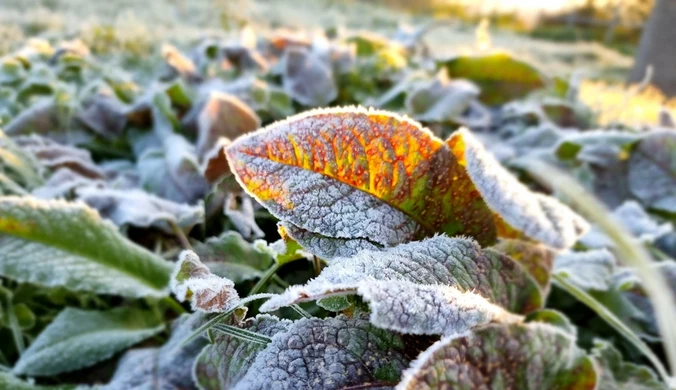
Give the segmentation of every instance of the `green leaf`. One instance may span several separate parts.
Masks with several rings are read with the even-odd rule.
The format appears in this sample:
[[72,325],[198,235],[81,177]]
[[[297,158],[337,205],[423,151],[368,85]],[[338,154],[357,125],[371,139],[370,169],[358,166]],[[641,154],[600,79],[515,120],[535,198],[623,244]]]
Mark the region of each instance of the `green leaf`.
[[481,92],[479,98],[484,104],[495,105],[503,104],[509,101],[524,97],[529,93],[545,86],[546,81],[543,75],[532,66],[505,53],[497,53],[483,56],[460,56],[439,63],[440,68],[446,68],[451,79],[468,79],[479,85]]
[[376,328],[363,316],[352,318],[341,316],[334,318],[320,319],[316,318],[299,320],[289,325],[286,331],[275,334],[267,348],[258,354],[246,374],[232,389],[239,390],[249,390],[268,389],[271,383],[279,384],[280,388],[304,389],[309,388],[320,388],[335,389],[384,381],[390,382],[393,377],[397,377],[410,360],[410,355],[415,355],[417,348],[411,345],[407,345],[402,337],[396,333]]
[[359,295],[368,303],[371,310],[371,321],[375,326],[412,334],[444,334],[463,333],[475,327],[492,322],[517,322],[520,317],[508,312],[525,314],[541,307],[543,301],[540,289],[528,272],[508,257],[491,250],[483,250],[476,242],[463,238],[449,238],[445,236],[438,236],[426,240],[405,244],[379,251],[363,251],[354,257],[333,259],[318,277],[303,285],[292,286],[283,293],[272,298],[260,307],[263,312],[272,311],[290,304],[353,294]]
[[165,327],[153,313],[137,309],[119,308],[106,311],[86,311],[66,307],[38,337],[24,353],[14,367],[13,372],[20,375],[41,376],[48,376],[70,371],[89,366],[106,359],[118,352],[162,331]]
[[[194,367],[193,374],[196,382],[203,390],[218,390],[232,387],[244,376],[259,352],[265,349],[265,345],[249,343],[225,333],[215,333],[213,343],[204,348],[198,357]],[[254,332],[267,337],[271,337],[278,333],[285,331],[292,321],[281,320],[276,317],[268,315],[260,315],[238,324],[239,328]]]
[[657,379],[654,373],[649,368],[635,364],[622,361],[622,355],[615,349],[611,343],[601,340],[595,340],[592,355],[599,365],[601,374],[598,390],[667,390],[667,387]]
[[165,296],[168,292],[167,288],[172,267],[168,262],[124,238],[114,225],[101,219],[97,212],[81,204],[62,201],[45,201],[27,197],[11,197],[0,197],[0,275],[22,282],[29,282],[44,286],[63,286],[74,291],[86,291],[104,294],[114,294],[130,297],[153,296]]
[[80,390],[91,389],[87,386],[66,385],[46,386],[38,385],[30,383],[26,381],[21,380],[10,373],[6,372],[0,372],[0,389],[15,390]]
[[5,133],[0,130],[0,171],[10,179],[28,189],[34,188],[42,184],[43,180],[41,176],[41,169],[39,163],[29,154],[25,152],[8,137]]
[[468,335],[452,336],[441,340],[422,353],[405,373],[403,381],[397,386],[398,390],[457,388],[521,389],[525,390],[558,389],[596,390],[597,376],[593,361],[575,345],[575,340],[570,334],[550,325],[534,323],[508,325],[492,325]]
[[630,191],[647,207],[671,213],[676,214],[676,134],[672,131],[650,133],[640,142],[633,152],[629,161],[629,171],[628,175]]

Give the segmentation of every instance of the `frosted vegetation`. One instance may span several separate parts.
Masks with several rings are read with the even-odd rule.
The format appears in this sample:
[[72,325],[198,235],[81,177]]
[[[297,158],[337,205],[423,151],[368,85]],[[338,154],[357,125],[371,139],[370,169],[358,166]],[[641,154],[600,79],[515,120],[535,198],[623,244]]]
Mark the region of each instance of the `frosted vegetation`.
[[[609,126],[606,118],[580,98],[581,84],[519,54],[490,49],[452,55],[434,50],[436,37],[405,30],[381,35],[346,31],[318,32],[247,28],[209,39],[188,35],[180,46],[149,44],[149,58],[134,63],[127,54],[105,52],[99,41],[32,40],[7,51],[0,64],[0,389],[427,389],[452,388],[533,389],[670,389],[676,385],[676,329],[664,325],[676,322],[676,131],[668,124]],[[57,18],[77,17],[76,6]],[[252,2],[254,13],[267,5]],[[14,19],[25,24],[31,13]]]

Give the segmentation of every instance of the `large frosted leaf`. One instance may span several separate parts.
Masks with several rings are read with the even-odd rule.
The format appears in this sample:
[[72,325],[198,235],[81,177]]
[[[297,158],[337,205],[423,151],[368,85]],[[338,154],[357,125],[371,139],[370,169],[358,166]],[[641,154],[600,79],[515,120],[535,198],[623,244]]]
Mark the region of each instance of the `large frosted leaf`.
[[381,383],[385,386],[398,380],[400,373],[410,361],[410,354],[416,354],[415,350],[407,346],[401,336],[394,333],[376,328],[364,317],[349,318],[342,316],[334,318],[320,319],[301,319],[290,325],[286,332],[277,333],[264,351],[259,353],[245,376],[233,389],[240,390],[252,390],[273,388],[298,389],[316,388],[327,389],[338,389],[355,385],[374,384]]
[[623,361],[622,356],[613,346],[611,343],[601,340],[595,340],[592,354],[600,368],[600,378],[597,390],[667,390],[667,387],[657,379],[654,373],[647,367]]
[[465,172],[445,144],[415,122],[384,111],[368,111],[362,108],[337,108],[311,111],[274,124],[260,131],[239,139],[226,149],[231,168],[244,188],[279,218],[306,231],[331,238],[367,240],[383,246],[391,246],[440,232],[450,235],[467,234],[486,244],[495,241],[495,228],[491,213],[480,197]]
[[185,345],[181,345],[186,338],[206,321],[205,315],[201,313],[194,313],[190,315],[184,315],[178,318],[172,327],[171,338],[160,348],[152,348],[136,349],[128,351],[119,362],[115,374],[109,383],[101,388],[101,390],[144,390],[151,389],[174,390],[191,390],[196,388],[193,382],[191,372],[197,356],[206,344],[206,340],[201,337]]
[[100,212],[102,217],[112,220],[117,226],[131,225],[143,228],[155,227],[169,234],[174,233],[170,224],[174,224],[185,231],[189,231],[193,226],[204,221],[204,207],[177,203],[157,197],[144,191],[136,190],[101,189],[93,187],[87,187],[77,191],[77,198]]
[[[193,373],[195,380],[203,390],[217,390],[231,388],[239,382],[253,363],[258,353],[265,349],[264,345],[247,342],[224,333],[215,333],[211,344],[205,347],[197,358]],[[276,317],[267,315],[260,315],[255,318],[249,319],[238,326],[253,332],[269,337],[285,331],[292,322],[288,320],[281,320]]]
[[43,201],[27,197],[0,197],[0,274],[11,279],[46,286],[63,286],[74,291],[88,291],[105,294],[115,294],[129,297],[152,296],[165,296],[168,292],[167,288],[171,271],[171,265],[145,249],[134,244],[121,235],[114,225],[101,219],[97,212],[82,204],[62,201]]
[[554,198],[549,196],[532,192],[515,177],[497,162],[493,156],[487,152],[481,143],[467,129],[462,129],[452,135],[447,142],[460,163],[465,166],[478,191],[486,202],[499,216],[500,234],[510,237],[514,230],[519,231],[531,238],[555,248],[562,249],[572,246],[582,234],[588,230],[589,226],[585,220]]
[[492,325],[467,335],[453,336],[440,340],[419,356],[405,372],[403,381],[397,386],[398,390],[450,389],[461,388],[519,389],[528,390],[551,389],[567,389],[592,390],[596,388],[597,376],[593,362],[583,351],[576,347],[575,340],[571,335],[557,327],[545,324],[529,323],[530,324]]
[[217,237],[211,237],[206,242],[193,244],[193,248],[200,259],[213,273],[219,276],[227,278],[237,283],[261,277],[264,270],[268,269],[272,263],[272,256],[260,246],[260,241],[252,244],[244,240],[240,234],[232,231],[227,231]]
[[493,321],[515,321],[516,317],[507,313],[504,309],[517,313],[527,313],[540,307],[543,303],[539,288],[528,272],[509,258],[491,250],[483,250],[474,242],[468,239],[439,236],[419,242],[414,242],[381,251],[362,251],[355,257],[334,259],[320,275],[303,286],[293,286],[281,295],[272,298],[261,306],[261,311],[269,311],[298,302],[321,299],[336,295],[359,294],[370,304],[373,323],[378,326],[407,333],[424,334],[448,334],[464,332],[476,326]]
[[634,150],[629,161],[629,190],[648,207],[676,214],[676,134],[672,131],[664,131],[647,135]]
[[502,104],[508,101],[520,98],[535,90],[545,86],[545,78],[539,71],[530,65],[514,58],[504,53],[497,53],[481,56],[461,56],[442,62],[440,66],[446,69],[450,77],[454,79],[459,78],[471,80],[479,86],[481,90],[480,98],[482,102],[493,105]]
[[162,331],[164,327],[159,318],[151,312],[136,309],[120,308],[104,311],[86,311],[67,307],[47,327],[21,356],[13,370],[14,374],[36,376],[49,376],[90,366],[113,355],[122,350]]
[[186,250],[182,252],[176,265],[171,282],[171,289],[180,301],[191,300],[193,310],[199,310],[205,312],[220,312],[225,311],[240,300],[237,292],[234,288],[234,284],[231,280],[212,274],[208,267],[201,263],[200,259],[194,252]]

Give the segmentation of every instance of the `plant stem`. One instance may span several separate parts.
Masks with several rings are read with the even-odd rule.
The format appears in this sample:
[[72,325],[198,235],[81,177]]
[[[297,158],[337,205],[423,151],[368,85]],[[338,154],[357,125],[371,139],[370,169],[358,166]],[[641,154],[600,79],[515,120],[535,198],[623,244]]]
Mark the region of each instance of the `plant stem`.
[[568,281],[566,277],[559,274],[553,274],[552,278],[556,283],[571,295],[591,309],[601,318],[636,347],[653,365],[665,382],[669,383],[670,377],[668,373],[660,360],[648,346],[623,322],[613,313],[601,303],[588,293]]
[[[652,303],[659,330],[662,338],[662,343],[672,374],[676,375],[676,319],[676,302],[665,278],[654,269],[652,260],[643,245],[637,242],[626,230],[623,226],[614,219],[604,205],[569,176],[543,162],[539,161],[528,164],[528,171],[533,174],[536,178],[552,187],[573,201],[581,213],[597,224],[614,243],[615,247],[613,251],[624,264],[632,266],[636,273],[640,277],[642,284]],[[669,380],[665,379],[667,383],[673,385]]]
[[192,247],[188,239],[182,229],[178,226],[176,222],[172,221],[168,221],[169,224],[172,230],[179,241],[180,244],[183,249],[187,249],[192,250]]
[[178,302],[169,296],[167,297],[162,298],[162,302],[164,303],[176,313],[176,314],[180,315],[187,312]]
[[280,266],[276,261],[265,273],[258,281],[254,286],[249,293],[249,296],[259,293],[276,273],[279,270]]

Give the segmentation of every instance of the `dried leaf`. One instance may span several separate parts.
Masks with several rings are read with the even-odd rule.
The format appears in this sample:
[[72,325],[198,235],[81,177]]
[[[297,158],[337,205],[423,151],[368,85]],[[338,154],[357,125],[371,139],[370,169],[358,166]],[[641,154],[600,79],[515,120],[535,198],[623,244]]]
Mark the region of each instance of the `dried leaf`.
[[89,151],[75,147],[61,144],[50,139],[42,137],[36,134],[16,137],[14,139],[21,148],[38,160],[43,167],[55,170],[65,167],[70,169],[78,173],[83,176],[94,179],[102,179],[104,175],[100,168],[96,166],[90,155]]
[[171,280],[171,290],[180,301],[190,300],[193,310],[210,313],[226,311],[240,300],[237,292],[234,288],[234,284],[231,280],[214,275],[200,260],[194,252],[186,250],[182,252],[176,265]]
[[272,264],[272,257],[269,252],[260,247],[261,241],[252,244],[243,239],[241,235],[233,231],[227,231],[217,237],[211,237],[203,243],[196,242],[193,245],[194,250],[201,260],[214,274],[231,280],[236,283],[261,277],[264,270],[268,269]]

